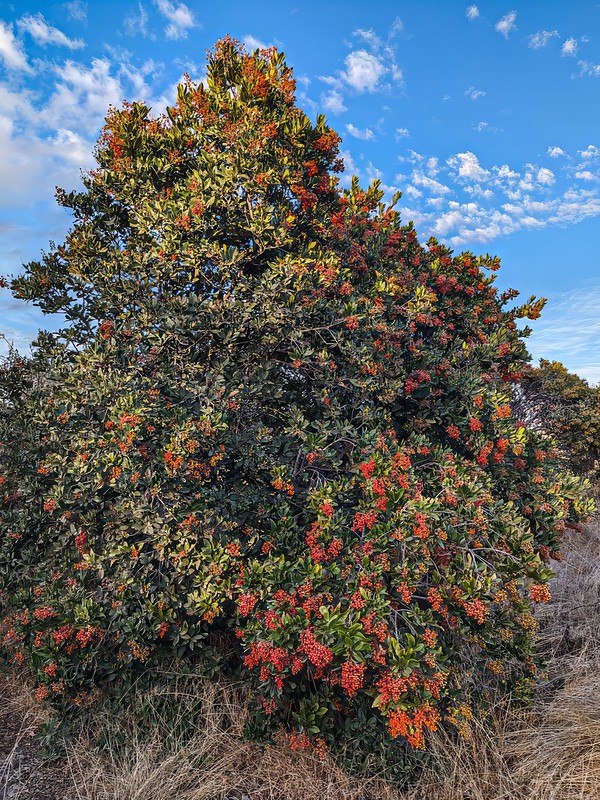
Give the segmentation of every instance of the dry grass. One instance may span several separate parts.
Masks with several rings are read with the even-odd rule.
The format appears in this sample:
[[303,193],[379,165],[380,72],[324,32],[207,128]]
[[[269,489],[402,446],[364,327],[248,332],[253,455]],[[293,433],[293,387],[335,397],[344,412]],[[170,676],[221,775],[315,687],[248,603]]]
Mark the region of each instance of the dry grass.
[[[535,707],[526,712],[512,711],[500,702],[487,719],[473,721],[470,739],[457,739],[440,732],[431,743],[438,769],[425,773],[417,786],[403,793],[379,780],[352,779],[330,760],[292,752],[282,743],[263,749],[242,740],[242,729],[248,713],[241,693],[208,680],[171,686],[168,699],[164,689],[143,697],[146,728],[152,735],[141,735],[134,718],[96,718],[94,730],[82,730],[76,742],[68,745],[64,787],[55,797],[83,800],[596,800],[600,798],[600,528],[597,524],[578,534],[573,533],[565,547],[566,556],[553,583],[553,601],[540,610],[541,644],[549,660],[548,678],[540,687]],[[192,736],[178,735],[172,711],[175,706],[183,719],[193,715],[198,724]],[[101,753],[91,745],[100,730],[108,739]],[[25,706],[26,727],[36,724],[35,711]],[[22,691],[14,695],[13,704],[28,703]]]
[[[151,718],[148,726],[153,732],[152,737],[140,739],[134,728],[127,729],[126,723],[107,719],[96,721],[99,728],[110,731],[119,740],[113,748],[108,740],[105,755],[96,752],[90,745],[98,730],[82,732],[77,746],[69,750],[71,770],[80,789],[80,797],[89,800],[240,800],[358,800],[373,799],[396,800],[392,788],[375,779],[360,781],[350,778],[330,760],[321,760],[315,756],[292,752],[282,743],[263,749],[242,739],[247,712],[243,697],[228,687],[203,680],[183,690],[173,689],[167,707],[172,710],[174,703],[184,717],[192,713],[200,719],[197,730],[191,737],[173,734],[174,724],[170,712],[160,711],[164,704],[164,689],[153,698],[144,697],[146,709]],[[127,747],[122,746],[124,735]]]
[[34,698],[32,692],[25,682],[12,679],[0,679],[0,800],[44,800],[67,797],[65,789],[69,782],[66,776],[67,760],[49,762],[43,759],[37,736],[40,726],[47,718]]

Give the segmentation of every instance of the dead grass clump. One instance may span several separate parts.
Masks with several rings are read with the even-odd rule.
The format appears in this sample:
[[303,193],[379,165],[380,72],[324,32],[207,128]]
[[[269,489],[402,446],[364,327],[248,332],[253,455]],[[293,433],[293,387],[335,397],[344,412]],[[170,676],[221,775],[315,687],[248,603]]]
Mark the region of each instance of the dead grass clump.
[[[161,689],[139,698],[149,718],[145,729],[152,731],[150,736],[140,735],[134,721],[135,712],[127,719],[97,719],[94,728],[80,731],[76,746],[69,747],[70,768],[82,798],[88,800],[240,800],[397,800],[398,796],[393,789],[377,779],[359,780],[351,778],[330,759],[291,751],[283,741],[263,749],[242,739],[242,730],[248,714],[243,695],[229,687],[199,679],[184,688]],[[197,719],[191,736],[182,723],[191,713]],[[101,751],[92,744],[101,730],[106,739]],[[177,718],[170,715],[174,705],[178,707]],[[172,692],[165,704],[164,691]]]
[[47,716],[36,701],[28,683],[8,677],[0,677],[0,799],[5,800],[38,800],[56,797],[67,800],[70,782],[67,774],[65,761],[56,761],[51,763],[44,759],[37,737],[40,726],[47,720]]
[[592,675],[586,670],[582,675],[572,675],[569,681],[540,712],[533,726],[517,731],[509,745],[509,751],[513,756],[513,773],[517,781],[527,786],[528,792],[526,796],[536,800],[590,800],[600,797],[600,674]]

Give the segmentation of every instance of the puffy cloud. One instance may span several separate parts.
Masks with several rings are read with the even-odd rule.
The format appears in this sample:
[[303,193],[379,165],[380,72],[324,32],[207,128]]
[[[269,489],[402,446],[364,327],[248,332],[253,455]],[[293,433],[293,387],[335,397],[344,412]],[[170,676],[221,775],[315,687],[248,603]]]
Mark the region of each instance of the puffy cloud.
[[12,25],[4,22],[0,20],[0,58],[7,70],[28,74],[32,72],[32,68],[28,63],[22,44],[16,38],[13,31]]
[[485,121],[481,121],[473,128],[478,132],[483,132],[489,129],[489,123]]
[[391,82],[402,85],[403,81],[403,74],[396,60],[396,47],[394,39],[403,29],[403,24],[400,18],[396,18],[389,29],[385,39],[371,29],[359,28],[353,31],[353,36],[361,40],[362,47],[351,49],[344,61],[344,68],[333,75],[320,76],[320,80],[331,87],[331,91],[321,97],[326,102],[333,114],[345,109],[343,96],[350,90],[360,93],[372,93],[382,90],[389,90]]
[[[562,193],[551,195],[550,190],[557,184],[557,177],[551,169],[528,163],[518,172],[506,164],[483,168],[473,152],[457,153],[446,160],[441,169],[436,165],[435,169],[445,175],[445,179],[432,180],[424,172],[425,157],[417,153],[400,159],[415,164],[411,177],[395,176],[398,182],[411,184],[405,195],[413,205],[402,210],[403,217],[417,220],[425,235],[444,236],[454,246],[486,241],[524,229],[571,225],[596,216],[600,216],[600,192],[594,185],[600,178],[582,166],[574,177],[594,188],[574,187]],[[564,177],[570,178],[569,167],[565,165],[562,171]],[[468,202],[455,197],[463,193],[471,198]]]
[[198,26],[193,13],[184,2],[172,2],[169,0],[155,0],[155,4],[160,13],[167,18],[168,24],[165,30],[165,36],[169,39],[176,40],[186,38],[190,29]]
[[442,195],[451,193],[453,191],[448,186],[426,175],[421,170],[414,170],[411,177],[413,185],[420,187],[431,194]]
[[561,53],[563,57],[572,57],[576,56],[578,49],[578,41],[574,38],[568,38],[562,45]]
[[404,138],[410,138],[410,133],[408,129],[406,128],[400,127],[402,128],[397,128],[395,132],[395,137],[397,141],[399,141]]
[[506,164],[504,164],[499,167],[493,167],[493,172],[495,173],[494,184],[505,183],[513,183],[520,178],[520,173],[510,169],[510,167]]
[[503,16],[495,25],[495,29],[507,39],[510,33],[510,32],[516,28],[516,11],[510,11]]
[[350,123],[346,125],[346,129],[350,135],[358,139],[365,141],[374,139],[375,135],[373,131],[369,128],[361,129]]
[[455,170],[457,178],[462,181],[469,181],[482,182],[487,180],[490,175],[489,171],[481,167],[477,157],[474,153],[468,151],[463,153],[459,153],[447,159],[448,166]]
[[553,37],[558,36],[558,30],[550,31],[542,30],[529,36],[529,42],[528,46],[533,49],[539,49],[545,47]]
[[426,164],[426,169],[430,176],[434,176],[438,174],[439,170],[438,165],[438,157],[428,157]]
[[480,184],[472,184],[464,187],[465,192],[474,197],[479,197],[485,200],[491,200],[495,196],[493,191],[487,188],[483,188]]
[[522,191],[527,192],[533,192],[536,187],[536,183],[534,169],[532,164],[527,164],[525,170],[524,174],[519,183],[519,187]]
[[555,177],[554,173],[550,170],[546,168],[539,168],[537,175],[537,182],[544,186],[548,186],[552,185],[555,181]]
[[95,133],[106,113],[109,104],[118,105],[126,94],[119,78],[114,74],[111,62],[106,58],[94,58],[89,66],[69,60],[54,68],[59,78],[46,106],[40,110],[40,120],[48,127],[55,129],[62,127],[78,128]]
[[486,92],[482,90],[479,90],[474,87],[470,87],[464,92],[465,96],[471,97],[469,99],[476,100],[485,96]]
[[251,51],[267,49],[269,45],[265,43],[261,40],[250,34],[247,34],[242,40],[244,44]]
[[473,21],[479,17],[479,8],[475,5],[469,5],[466,10],[466,16],[468,20]]
[[423,192],[414,186],[410,184],[404,189],[404,194],[415,199],[422,197]]
[[19,208],[22,214],[26,209],[33,209],[41,198],[50,200],[55,185],[75,186],[79,181],[79,171],[82,166],[91,166],[91,144],[69,129],[58,130],[54,135],[44,136],[27,128],[21,131],[18,126],[3,116],[0,121],[0,149],[3,155],[0,161],[0,182],[4,189],[0,201],[0,206],[7,208]]
[[584,159],[590,159],[595,158],[600,156],[600,148],[592,144],[591,144],[584,150],[578,151],[579,155]]
[[557,158],[566,154],[563,149],[557,146],[549,146],[547,150],[548,155],[553,158]]
[[358,92],[375,92],[379,87],[379,83],[382,77],[386,74],[387,70],[382,60],[372,53],[365,50],[359,50],[349,53],[345,60],[345,69],[341,75],[342,79],[350,86]]
[[344,99],[342,93],[336,89],[331,89],[331,90],[321,95],[321,104],[323,108],[333,114],[338,114],[347,110],[347,108],[344,104]]
[[20,30],[26,32],[33,38],[36,43],[42,46],[53,45],[65,47],[72,50],[83,48],[86,43],[81,39],[71,39],[59,29],[48,24],[42,14],[39,13],[34,15],[30,14],[24,16],[16,23]]

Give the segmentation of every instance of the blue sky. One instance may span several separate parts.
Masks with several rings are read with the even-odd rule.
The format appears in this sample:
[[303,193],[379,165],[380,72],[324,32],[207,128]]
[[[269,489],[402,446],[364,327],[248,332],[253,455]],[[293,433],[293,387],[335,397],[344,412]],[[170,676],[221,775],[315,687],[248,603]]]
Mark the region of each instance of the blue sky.
[[[252,48],[273,44],[284,51],[297,79],[299,103],[311,117],[322,111],[341,136],[347,175],[358,174],[363,183],[379,177],[388,191],[403,191],[399,206],[405,219],[413,219],[423,242],[432,234],[455,249],[494,253],[504,261],[498,283],[549,299],[529,344],[534,357],[556,358],[594,383],[600,381],[600,80],[600,3],[589,0],[463,3],[452,0],[387,1],[235,0],[219,4],[187,0],[132,0],[0,2],[0,274],[15,274],[23,263],[37,258],[50,240],[61,242],[70,218],[53,202],[54,185],[75,189],[82,169],[93,167],[92,151],[108,105],[139,98],[159,110],[174,100],[176,84],[185,71],[197,80],[203,77],[206,49],[227,32]],[[0,330],[24,349],[39,327],[53,327],[41,314],[0,293]]]

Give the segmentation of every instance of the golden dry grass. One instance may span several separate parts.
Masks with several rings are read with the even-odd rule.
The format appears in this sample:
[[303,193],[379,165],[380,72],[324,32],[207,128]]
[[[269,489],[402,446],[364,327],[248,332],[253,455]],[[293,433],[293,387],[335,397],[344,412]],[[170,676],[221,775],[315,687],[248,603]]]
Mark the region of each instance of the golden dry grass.
[[[396,796],[391,787],[375,779],[360,781],[349,777],[331,760],[304,753],[293,752],[282,742],[264,749],[243,740],[243,729],[248,713],[242,695],[227,687],[203,679],[183,690],[170,689],[169,710],[176,704],[183,716],[193,711],[199,721],[193,736],[173,735],[174,722],[171,712],[163,712],[165,689],[157,690],[154,697],[145,695],[144,700],[152,736],[139,737],[134,727],[128,729],[122,720],[96,720],[96,730],[82,731],[76,747],[68,748],[70,764],[82,797],[88,800],[232,800],[357,800],[376,799],[395,800]],[[112,747],[109,739],[103,753],[94,752],[91,743],[99,729],[119,738],[119,746]],[[124,735],[128,746],[122,747]]]

